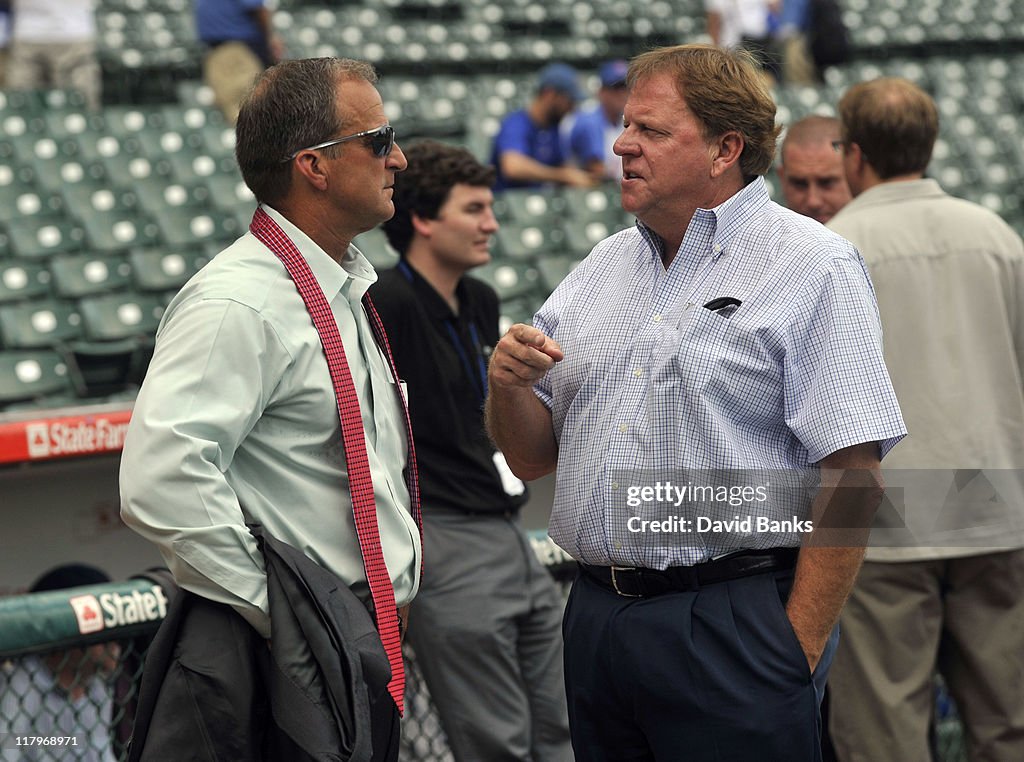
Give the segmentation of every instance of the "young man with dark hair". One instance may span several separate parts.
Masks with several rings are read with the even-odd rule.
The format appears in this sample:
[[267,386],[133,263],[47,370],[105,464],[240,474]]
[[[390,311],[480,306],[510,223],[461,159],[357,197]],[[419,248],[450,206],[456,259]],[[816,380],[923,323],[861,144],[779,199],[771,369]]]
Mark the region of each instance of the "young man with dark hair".
[[571,760],[561,663],[561,598],[551,578],[538,562],[519,525],[518,513],[526,498],[525,485],[513,476],[484,431],[482,412],[487,390],[486,366],[498,336],[498,298],[491,288],[465,273],[490,261],[489,240],[499,226],[492,212],[494,169],[479,164],[467,150],[426,140],[407,149],[408,168],[395,179],[395,216],[384,224],[386,235],[403,258],[397,267],[383,273],[371,292],[388,333],[400,376],[407,385],[424,502],[424,547],[429,567],[410,617],[409,636],[456,758],[466,762],[533,759],[546,761]]

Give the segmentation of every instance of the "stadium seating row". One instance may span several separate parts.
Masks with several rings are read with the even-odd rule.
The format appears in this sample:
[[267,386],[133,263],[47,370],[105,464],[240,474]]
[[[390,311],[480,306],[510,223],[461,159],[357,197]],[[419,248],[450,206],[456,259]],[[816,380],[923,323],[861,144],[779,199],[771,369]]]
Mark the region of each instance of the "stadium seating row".
[[[125,388],[145,362],[146,344],[170,295],[212,255],[246,228],[254,205],[233,160],[234,137],[198,80],[199,53],[188,0],[103,0],[97,9],[109,105],[98,113],[88,113],[74,93],[0,93],[0,358],[31,367],[36,386],[0,390],[0,406],[70,394],[85,398]],[[652,44],[695,39],[704,31],[701,0],[606,0],[552,4],[518,0],[395,0],[340,6],[307,0],[280,0],[276,20],[292,56],[345,54],[374,61],[383,74],[380,86],[385,108],[403,143],[426,135],[465,144],[484,161],[502,115],[526,102],[535,86],[535,68],[555,56],[578,64],[595,91],[594,63],[612,55],[627,56]],[[808,113],[832,113],[841,94],[851,83],[883,74],[898,74],[918,81],[936,96],[944,121],[930,171],[951,191],[989,206],[1024,231],[1024,142],[1018,116],[1024,109],[1024,56],[1013,43],[1024,41],[1024,27],[1007,0],[909,3],[903,0],[843,0],[855,48],[869,57],[829,70],[822,87],[778,87],[779,121],[786,125]],[[581,191],[505,193],[495,205],[502,226],[492,243],[493,263],[476,271],[501,295],[503,322],[528,319],[540,302],[596,241],[632,222],[620,209],[615,187]],[[920,55],[950,37],[953,23],[962,26],[960,39],[993,41],[1010,53]],[[388,267],[396,258],[379,229],[360,236],[357,243],[377,267]],[[108,374],[108,386],[86,378],[92,359],[121,357],[121,378]]]

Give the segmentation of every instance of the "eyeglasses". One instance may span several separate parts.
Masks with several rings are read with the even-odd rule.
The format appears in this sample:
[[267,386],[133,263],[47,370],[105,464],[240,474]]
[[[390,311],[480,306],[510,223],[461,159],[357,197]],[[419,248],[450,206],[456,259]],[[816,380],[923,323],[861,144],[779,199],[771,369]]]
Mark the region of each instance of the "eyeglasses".
[[303,151],[316,150],[325,148],[360,138],[370,138],[370,148],[376,157],[383,158],[389,155],[393,150],[395,139],[395,132],[392,126],[386,124],[374,129],[365,131],[324,142],[298,150],[281,163],[285,163],[294,159]]

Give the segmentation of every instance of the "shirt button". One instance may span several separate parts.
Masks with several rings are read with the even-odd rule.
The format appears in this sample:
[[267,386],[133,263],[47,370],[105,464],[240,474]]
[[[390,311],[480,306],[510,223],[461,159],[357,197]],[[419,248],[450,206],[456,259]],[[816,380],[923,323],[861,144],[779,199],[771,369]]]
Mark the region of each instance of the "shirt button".
[[638,368],[634,370],[634,376],[639,377],[643,376],[643,369]]
[[622,543],[617,541],[616,541],[614,545],[616,549],[621,549],[622,547]]
[[713,245],[712,249],[713,253],[717,255],[718,254],[722,252],[722,246],[717,243]]
[[612,490],[618,490],[619,486],[618,482],[612,482],[610,486]]
[[627,432],[628,428],[629,427],[625,424],[620,424],[618,428],[619,432],[623,433]]
[[653,321],[657,323],[662,321],[662,316],[659,312],[659,314],[655,314],[653,317]]

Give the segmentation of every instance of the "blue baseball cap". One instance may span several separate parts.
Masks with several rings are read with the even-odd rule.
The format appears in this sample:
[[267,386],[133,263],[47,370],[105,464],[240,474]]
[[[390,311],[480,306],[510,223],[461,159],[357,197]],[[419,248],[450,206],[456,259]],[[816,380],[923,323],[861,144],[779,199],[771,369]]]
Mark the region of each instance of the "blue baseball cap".
[[566,63],[551,63],[540,72],[538,79],[538,89],[551,88],[567,95],[576,102],[582,101],[585,97],[579,86],[577,71]]
[[605,62],[600,66],[599,75],[602,86],[607,87],[615,87],[624,86],[628,71],[628,63],[624,60],[618,59]]

